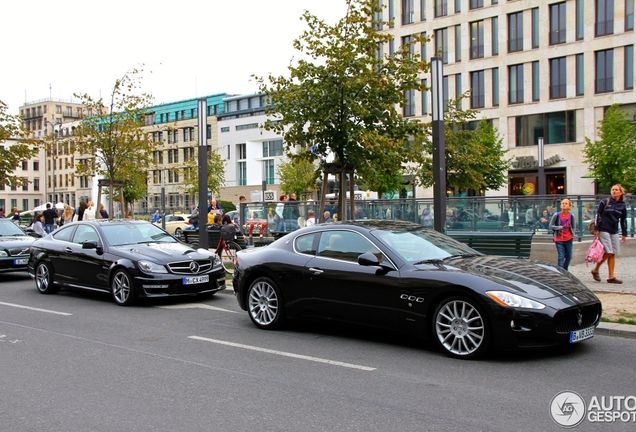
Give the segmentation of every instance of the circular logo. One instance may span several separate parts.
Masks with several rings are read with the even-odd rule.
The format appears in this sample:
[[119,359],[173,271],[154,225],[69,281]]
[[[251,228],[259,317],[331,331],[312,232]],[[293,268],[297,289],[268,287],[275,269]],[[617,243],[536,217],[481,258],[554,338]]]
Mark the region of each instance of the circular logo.
[[586,410],[585,402],[578,393],[570,391],[563,391],[554,396],[550,404],[550,413],[553,420],[559,425],[566,428],[574,427],[580,424],[583,420],[585,418]]

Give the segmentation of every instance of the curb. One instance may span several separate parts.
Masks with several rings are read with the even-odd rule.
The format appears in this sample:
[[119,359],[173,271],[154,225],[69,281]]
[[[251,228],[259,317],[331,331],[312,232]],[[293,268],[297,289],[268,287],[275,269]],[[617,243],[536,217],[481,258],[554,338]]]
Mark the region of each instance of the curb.
[[632,325],[616,323],[601,322],[598,326],[595,331],[596,334],[608,336],[636,339],[636,326]]

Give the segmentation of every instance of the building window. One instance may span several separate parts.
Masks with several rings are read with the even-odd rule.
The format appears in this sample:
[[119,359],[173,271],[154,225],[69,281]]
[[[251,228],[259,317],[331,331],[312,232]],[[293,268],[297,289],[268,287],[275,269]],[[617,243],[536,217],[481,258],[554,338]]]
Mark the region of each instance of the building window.
[[448,64],[448,28],[444,28],[435,31],[436,57],[441,55],[443,64]]
[[498,34],[499,36],[498,21],[498,17],[493,17],[491,22],[492,28],[492,55],[495,56],[499,54],[499,39]]
[[492,93],[493,106],[499,106],[499,68],[493,68],[492,71]]
[[455,0],[455,12],[456,14],[461,12],[461,1],[463,0]]
[[414,0],[402,0],[402,25],[414,23]]
[[613,50],[609,50],[599,51],[595,52],[596,60],[596,65],[595,92],[598,93],[613,92]]
[[524,93],[523,64],[517,65],[509,66],[509,104],[524,103]]
[[447,16],[448,14],[447,0],[435,0],[434,3],[434,8],[435,12],[434,16],[437,17]]
[[576,54],[576,96],[580,96],[584,95],[584,54]]
[[393,39],[389,41],[389,55],[390,57],[394,57],[395,53],[395,42]]
[[634,55],[633,51],[634,45],[629,45],[624,47],[625,53],[624,51],[625,61],[625,88],[626,90],[634,88]]
[[508,48],[509,52],[523,51],[523,12],[517,12],[519,13],[508,14]]
[[33,170],[35,171],[39,171],[39,161],[33,161]]
[[242,130],[253,129],[258,128],[258,123],[251,123],[249,124],[237,125],[235,128],[236,131]]
[[29,190],[28,183],[25,182],[22,186],[22,191],[27,191]]
[[239,186],[243,186],[247,185],[247,172],[246,168],[247,164],[245,161],[239,161],[238,164],[237,168],[238,172],[238,184]]
[[34,191],[39,191],[40,189],[40,185],[39,178],[34,178],[33,181],[33,187]]
[[540,101],[540,87],[539,83],[540,77],[539,65],[539,61],[533,61],[532,64],[532,101]]
[[402,37],[402,45],[407,47],[409,54],[409,58],[412,59],[415,53],[414,37],[412,36],[404,36],[406,37]]
[[595,10],[596,14],[595,35],[598,36],[613,34],[614,30],[614,0],[596,0]]
[[21,167],[24,171],[28,170],[28,161],[22,161]]
[[484,21],[478,21],[470,23],[471,40],[470,45],[471,59],[482,58],[484,57]]
[[443,102],[444,112],[448,112],[449,96],[449,87],[448,76],[444,76],[443,79],[443,86],[442,90],[443,96]]
[[230,131],[230,127],[221,127],[220,129],[221,133],[231,132]]
[[532,12],[532,31],[531,40],[532,48],[538,48],[540,43],[539,30],[540,25],[539,20],[539,8],[533,8],[531,12]]
[[460,62],[461,60],[461,53],[462,49],[461,38],[461,25],[456,25],[455,28],[455,62]]
[[564,43],[566,42],[566,3],[564,2],[550,5],[550,45],[554,45]]
[[630,31],[634,30],[634,8],[635,0],[625,0],[625,31]]
[[544,137],[544,144],[557,144],[576,141],[576,126],[575,122],[576,118],[575,111],[573,110],[522,116],[515,118],[516,128],[516,146],[527,146],[538,145],[538,137]]
[[421,103],[422,115],[428,115],[429,111],[428,104],[428,90],[427,79],[422,79],[422,83],[425,89],[421,91]]
[[471,9],[483,8],[484,4],[484,1],[482,0],[470,0],[469,7]]
[[566,98],[566,60],[565,56],[560,58],[552,59],[550,61],[550,99]]
[[264,141],[262,145],[263,153],[264,158],[268,157],[283,156],[283,140],[282,140]]
[[462,82],[462,78],[461,74],[456,74],[455,77],[455,97],[458,101],[458,108],[461,109],[463,100],[462,95],[462,87],[463,89]]
[[426,60],[428,61],[427,39],[427,34],[428,33],[424,32],[420,35],[422,36],[421,47],[421,58],[422,60]]
[[275,167],[274,160],[272,159],[268,159],[263,161],[263,167],[265,171],[265,176],[266,184],[275,184]]
[[405,101],[405,105],[403,107],[403,116],[406,117],[415,116],[415,92],[412,88],[404,92]]
[[472,109],[485,107],[485,84],[484,71],[483,70],[479,71],[471,72],[471,107]]
[[237,160],[245,160],[247,159],[246,152],[246,144],[244,143],[237,145]]
[[[427,0],[421,0],[420,3],[420,17],[421,21],[426,21],[426,14]],[[379,0],[379,1],[381,5],[382,0]]]

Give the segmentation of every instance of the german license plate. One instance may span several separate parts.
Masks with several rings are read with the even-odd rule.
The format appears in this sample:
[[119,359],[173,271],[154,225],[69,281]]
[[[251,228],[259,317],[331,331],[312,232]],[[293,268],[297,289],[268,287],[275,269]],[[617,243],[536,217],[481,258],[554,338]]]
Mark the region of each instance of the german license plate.
[[186,285],[204,283],[209,282],[209,275],[204,275],[200,276],[184,277],[182,279],[183,285]]
[[20,259],[14,259],[14,265],[24,265],[28,264],[28,258],[24,258]]
[[594,336],[594,327],[590,327],[588,328],[570,332],[570,343],[575,343],[584,340],[588,339]]

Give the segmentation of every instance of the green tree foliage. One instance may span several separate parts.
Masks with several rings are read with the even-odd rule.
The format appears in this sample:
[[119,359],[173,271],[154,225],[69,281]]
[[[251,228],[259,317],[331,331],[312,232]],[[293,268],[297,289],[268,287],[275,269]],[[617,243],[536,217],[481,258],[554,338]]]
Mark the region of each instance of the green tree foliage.
[[586,143],[584,151],[586,157],[584,161],[589,164],[591,175],[602,189],[608,189],[615,184],[621,184],[630,192],[636,191],[636,154],[634,150],[636,146],[636,112],[630,121],[627,112],[621,110],[619,104],[614,104],[608,108],[598,128],[598,140],[593,141],[586,137]]
[[[96,99],[87,94],[77,95],[89,114],[83,120],[74,138],[74,150],[81,154],[76,163],[76,176],[90,176],[101,175],[109,180],[109,190],[113,190],[112,180],[120,180],[124,182],[125,188],[124,194],[138,199],[140,189],[146,190],[147,179],[146,175],[138,175],[141,168],[150,165],[155,144],[143,128],[146,124],[146,116],[154,116],[149,110],[153,99],[151,95],[140,92],[140,75],[143,69],[131,68],[122,78],[115,81],[109,101],[105,102],[102,98]],[[112,200],[110,200],[109,214],[113,215]]]
[[[502,148],[502,141],[497,130],[486,120],[481,120],[475,130],[470,130],[467,123],[474,119],[476,114],[474,110],[463,111],[459,106],[462,98],[449,101],[447,111],[444,116],[445,133],[446,173],[446,184],[448,189],[455,190],[463,190],[472,189],[476,191],[496,190],[507,183],[507,171],[512,162],[504,157],[507,151]],[[413,170],[420,183],[426,187],[433,186],[433,167],[432,156],[427,156],[425,162]],[[432,155],[432,143],[428,143],[427,154]]]
[[[225,166],[226,162],[222,159],[218,149],[213,150],[208,145],[207,156],[207,181],[208,191],[215,197],[219,197],[221,187],[224,186],[225,170]],[[194,152],[194,156],[184,161],[180,168],[183,174],[183,179],[184,189],[188,194],[196,196],[199,190],[198,179],[198,145],[193,143]]]
[[[28,132],[24,127],[20,117],[13,115],[7,113],[7,105],[0,100],[0,184],[7,186],[11,185],[20,186],[29,182],[26,177],[16,175],[16,169],[21,166],[22,162],[27,161],[37,154],[37,142],[33,139],[28,138]],[[7,146],[2,144],[11,138],[16,139],[17,143]]]
[[424,124],[399,114],[398,107],[407,105],[407,92],[415,93],[424,89],[419,73],[428,71],[429,64],[421,59],[414,46],[421,41],[420,35],[414,36],[412,42],[400,45],[394,55],[379,55],[381,45],[388,53],[388,44],[394,36],[375,30],[381,25],[378,21],[371,22],[371,18],[381,15],[377,0],[347,0],[348,14],[334,25],[329,25],[306,11],[301,18],[309,27],[294,43],[294,48],[304,54],[297,64],[289,66],[290,77],[277,76],[255,77],[261,90],[269,98],[268,111],[276,121],[267,122],[265,128],[282,134],[287,148],[312,146],[314,155],[323,165],[329,158],[344,171],[348,166],[370,182],[381,183],[386,173],[400,173],[404,164],[421,161],[423,153],[423,143],[427,137]]
[[316,182],[319,175],[319,171],[316,166],[313,160],[313,155],[308,150],[304,149],[297,153],[288,155],[289,160],[278,165],[277,169],[277,173],[280,179],[282,190],[287,194],[294,192],[299,196],[303,192],[310,192],[316,190]]

